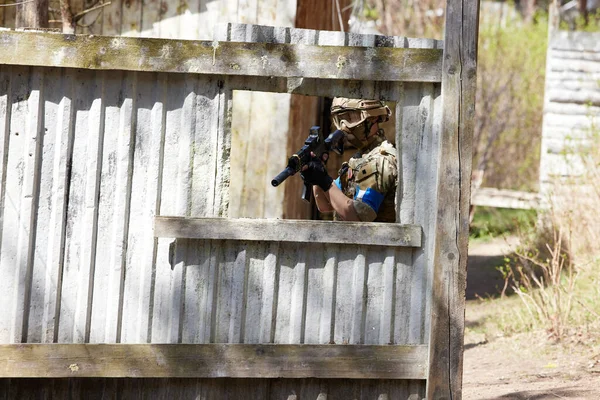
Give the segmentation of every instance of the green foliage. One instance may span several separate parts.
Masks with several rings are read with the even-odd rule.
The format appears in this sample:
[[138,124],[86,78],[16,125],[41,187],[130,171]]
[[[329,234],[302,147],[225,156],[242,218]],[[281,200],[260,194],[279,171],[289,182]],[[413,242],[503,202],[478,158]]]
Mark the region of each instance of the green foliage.
[[573,19],[565,20],[561,20],[560,25],[560,29],[565,30],[572,30],[588,32],[600,32],[600,10],[597,10],[596,12],[588,14],[587,22],[582,15],[578,15]]
[[548,24],[546,18],[537,16],[534,23],[524,24],[519,20],[508,21],[503,25],[480,25],[476,118],[474,137],[474,170],[485,170],[483,186],[521,190],[535,191],[537,187],[539,165],[543,108]]
[[477,207],[475,213],[473,220],[470,226],[470,237],[473,239],[486,239],[499,236],[517,233],[534,224],[537,214],[536,210],[521,210],[486,207]]

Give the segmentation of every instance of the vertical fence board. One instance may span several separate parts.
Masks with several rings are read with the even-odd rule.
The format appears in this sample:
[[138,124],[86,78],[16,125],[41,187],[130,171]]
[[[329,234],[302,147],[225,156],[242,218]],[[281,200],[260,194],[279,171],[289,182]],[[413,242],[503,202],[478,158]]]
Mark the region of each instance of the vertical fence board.
[[17,300],[13,319],[12,336],[16,342],[27,341],[28,322],[30,310],[32,269],[34,263],[35,237],[39,188],[39,169],[41,168],[42,148],[44,133],[43,125],[44,121],[43,99],[44,76],[41,69],[33,68],[29,77],[28,87],[30,91],[26,109],[28,114],[22,135],[25,139],[22,158],[17,168],[18,177],[21,188],[20,198],[14,202],[19,205],[19,225],[16,231],[17,235],[17,249],[15,266],[15,282],[13,298]]
[[97,204],[101,163],[102,127],[102,82],[94,72],[78,70],[74,72],[76,89],[74,127],[75,133],[70,186],[69,201],[67,212],[67,234],[65,247],[66,251],[62,288],[59,334],[59,342],[85,342],[89,337],[89,318],[91,294],[91,286],[93,282],[97,213]]
[[163,2],[160,0],[148,0],[144,2],[142,15],[140,21],[141,21],[140,30],[140,37],[161,37],[160,32],[160,21],[163,10],[162,6]]
[[361,247],[357,248],[348,246],[343,248],[339,255],[336,280],[337,281],[335,307],[334,343],[339,344],[361,344],[364,340],[364,307],[365,289],[367,267],[365,259],[365,248]]
[[213,298],[212,294],[216,284],[214,280],[214,264],[211,263],[212,248],[214,247],[213,242],[209,240],[201,240],[194,244],[193,242],[188,245],[186,264],[186,286],[183,317],[183,331],[182,342],[187,343],[206,343],[210,342],[210,338],[213,304]]
[[[44,92],[48,94],[42,98],[44,115],[41,139],[42,140],[39,197],[37,210],[36,239],[31,278],[31,298],[28,327],[26,334],[28,342],[52,342],[54,337],[55,303],[60,264],[60,247],[64,233],[63,215],[64,199],[66,152],[69,147],[69,129],[64,129],[64,115],[61,111],[63,104],[59,97],[65,86],[60,70],[45,71]],[[67,120],[70,114],[68,111],[66,116]]]
[[[124,6],[124,2],[118,1],[120,2],[115,2],[110,5],[105,7],[103,11],[103,29],[102,34],[109,36],[117,36],[121,35],[122,19],[122,7]],[[144,11],[146,12],[151,7],[146,6]]]
[[246,292],[247,296],[245,301],[246,305],[246,309],[243,332],[244,331],[243,343],[269,343],[271,338],[271,318],[273,311],[273,292],[275,284],[275,263],[273,262],[277,255],[272,253],[273,248],[272,244],[265,242],[259,242],[251,248],[251,252],[248,256],[248,272]]
[[244,306],[243,301],[247,262],[245,246],[238,251],[236,248],[236,242],[229,242],[225,241],[220,244],[224,244],[221,248],[218,256],[221,261],[218,266],[217,295],[215,327],[215,332],[214,341],[217,343],[241,343],[241,328],[243,325],[243,310]]
[[[56,111],[56,126],[53,131],[55,148],[53,159],[51,205],[51,214],[47,232],[48,238],[47,257],[48,273],[45,288],[44,312],[42,320],[42,342],[54,342],[58,340],[59,317],[61,302],[61,293],[64,265],[68,199],[70,183],[70,176],[74,137],[74,129],[72,122],[74,113],[73,102],[71,95],[74,91],[72,78],[64,71],[60,71],[60,79],[55,80],[62,83],[62,89],[60,99],[55,99],[58,103]],[[47,114],[46,118],[51,120],[49,105],[47,104]],[[43,180],[48,179],[44,174]],[[45,250],[40,249],[43,255]]]
[[[33,101],[39,96],[33,93],[29,94],[36,89],[30,88],[30,70],[23,68],[13,73],[6,99],[6,114],[9,118],[4,127],[4,143],[9,146],[4,156],[3,191],[2,237],[0,259],[0,272],[4,278],[4,284],[0,299],[4,305],[6,312],[2,313],[3,319],[0,333],[0,337],[4,342],[15,343],[21,342],[21,335],[25,297],[25,277],[27,273],[27,259],[28,251],[23,251],[23,242],[29,238],[31,232],[27,214],[20,214],[25,211],[23,202],[29,202],[24,197],[28,192],[25,182],[28,170],[26,166],[31,164],[29,152],[31,137],[31,124],[27,122],[31,114],[36,115],[37,111],[32,112],[31,107],[38,107]],[[16,125],[22,121],[24,125]]]
[[[129,142],[130,132],[123,132],[119,129],[120,111],[119,97],[123,95],[122,88],[123,73],[118,73],[103,74],[104,84],[103,98],[104,102],[103,143],[98,211],[98,234],[96,240],[97,249],[107,249],[96,252],[94,281],[93,292],[95,299],[104,298],[104,301],[96,301],[92,302],[90,336],[90,341],[100,343],[104,342],[113,343],[117,342],[117,330],[118,302],[120,295],[121,274],[125,235],[123,221],[128,208],[127,199],[129,160]],[[120,145],[125,145],[125,150],[121,150]],[[124,144],[122,137],[128,138]]]
[[381,344],[392,343],[393,339],[391,335],[392,311],[394,283],[395,258],[396,254],[394,249],[379,250],[380,249],[371,249],[368,254],[367,271],[367,289],[365,313],[365,335],[364,344]]
[[131,114],[122,112],[120,119],[119,149],[117,154],[120,188],[117,201],[121,202],[124,206],[122,227],[116,227],[115,233],[119,235],[122,228],[124,253],[114,260],[120,264],[120,275],[116,267],[113,276],[113,293],[116,293],[116,279],[124,279],[119,294],[122,298],[117,305],[119,314],[118,329],[118,341],[126,343],[149,342],[149,327],[151,315],[151,280],[155,264],[156,240],[148,231],[152,228],[151,217],[157,214],[161,180],[162,149],[164,138],[164,124],[166,80],[153,74],[127,74],[125,78],[127,83],[123,89],[124,104],[132,104]]
[[[7,343],[12,343],[10,332],[11,310],[14,300],[12,296],[13,274],[12,261],[14,251],[10,242],[6,240],[6,235],[10,236],[12,243],[12,233],[7,225],[7,218],[14,218],[12,210],[6,211],[7,202],[11,204],[12,189],[7,186],[9,171],[8,161],[11,147],[11,125],[13,102],[13,88],[17,81],[12,75],[14,67],[0,68],[0,142],[2,146],[0,150],[0,218],[0,274],[4,278],[0,280],[0,300],[9,312],[0,313],[0,342]],[[8,197],[6,191],[10,192]]]
[[43,292],[39,290],[45,286],[46,266],[43,258],[37,250],[37,246],[42,246],[47,237],[44,230],[48,223],[48,214],[42,211],[40,200],[42,196],[42,188],[47,189],[45,182],[41,182],[41,170],[47,165],[45,140],[47,131],[45,117],[45,94],[48,89],[43,70],[37,69],[33,76],[31,102],[35,92],[39,96],[35,101],[36,112],[32,114],[28,123],[38,125],[34,128],[30,125],[36,132],[33,136],[36,142],[36,165],[31,166],[32,172],[30,177],[33,181],[29,185],[33,189],[29,195],[31,200],[29,213],[34,213],[32,221],[29,242],[31,258],[28,262],[29,266],[25,279],[26,290],[23,302],[23,309],[18,312],[23,314],[23,332],[21,332],[22,341],[41,342],[43,305]]
[[333,298],[332,293],[334,285],[333,276],[335,265],[335,258],[331,255],[327,245],[321,244],[315,244],[313,251],[310,252],[307,268],[307,281],[306,310],[304,343],[311,344],[326,344],[330,342],[331,327],[332,305]]
[[[127,36],[139,36],[142,26],[142,19],[144,4],[146,2],[140,1],[132,0],[130,1],[125,1],[121,2],[120,35]],[[119,3],[115,4],[119,6]]]
[[[167,86],[167,98],[166,107],[164,160],[162,174],[162,183],[160,203],[160,215],[189,215],[190,207],[192,164],[193,160],[191,152],[195,134],[195,126],[188,118],[196,108],[197,78],[184,76],[171,76]],[[183,273],[182,268],[171,269],[169,262],[169,248],[172,240],[161,238],[158,242],[158,249],[155,273],[152,325],[152,342],[164,342],[175,343],[179,340],[180,316],[183,292],[182,294]],[[181,251],[185,252],[185,248],[181,247]]]

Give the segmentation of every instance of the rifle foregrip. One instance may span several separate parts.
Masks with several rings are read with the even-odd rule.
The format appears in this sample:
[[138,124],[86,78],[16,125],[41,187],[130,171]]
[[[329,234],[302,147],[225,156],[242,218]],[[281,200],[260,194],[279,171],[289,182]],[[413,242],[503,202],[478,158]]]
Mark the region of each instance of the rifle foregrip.
[[289,177],[295,174],[295,170],[289,167],[286,167],[285,169],[274,178],[273,178],[271,182],[272,186],[276,187],[278,186]]

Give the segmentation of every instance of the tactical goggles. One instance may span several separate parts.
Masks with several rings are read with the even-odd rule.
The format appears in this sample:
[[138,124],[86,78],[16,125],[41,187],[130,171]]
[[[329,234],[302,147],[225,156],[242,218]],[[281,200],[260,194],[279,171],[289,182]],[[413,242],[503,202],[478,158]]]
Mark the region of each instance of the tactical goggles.
[[350,109],[345,109],[345,111],[337,112],[334,109],[331,116],[334,124],[338,129],[342,129],[342,124],[351,129],[359,125],[369,118],[377,117],[378,122],[388,121],[390,113],[388,107],[380,107],[366,110]]

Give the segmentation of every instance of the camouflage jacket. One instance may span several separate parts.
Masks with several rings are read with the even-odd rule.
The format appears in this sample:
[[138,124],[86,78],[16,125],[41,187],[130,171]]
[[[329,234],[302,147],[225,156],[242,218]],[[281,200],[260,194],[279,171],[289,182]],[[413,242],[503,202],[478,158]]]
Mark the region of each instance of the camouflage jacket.
[[352,158],[341,167],[339,176],[334,182],[346,196],[354,200],[354,207],[361,221],[396,222],[395,204],[396,190],[398,177],[397,160],[397,151],[391,143],[385,141],[372,150],[358,158]]

